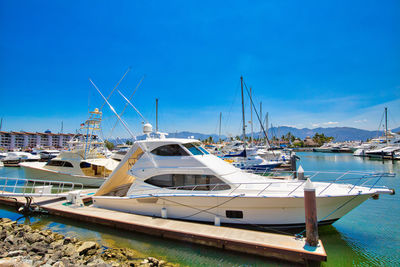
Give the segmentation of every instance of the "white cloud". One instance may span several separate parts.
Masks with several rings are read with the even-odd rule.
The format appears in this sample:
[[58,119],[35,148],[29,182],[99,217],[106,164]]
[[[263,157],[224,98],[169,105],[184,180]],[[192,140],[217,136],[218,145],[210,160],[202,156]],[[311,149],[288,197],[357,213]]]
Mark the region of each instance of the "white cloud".
[[360,123],[367,122],[367,119],[361,119],[360,120],[356,120],[353,122],[357,123]]
[[331,121],[322,123],[324,125],[335,125],[339,123],[340,122],[332,122]]

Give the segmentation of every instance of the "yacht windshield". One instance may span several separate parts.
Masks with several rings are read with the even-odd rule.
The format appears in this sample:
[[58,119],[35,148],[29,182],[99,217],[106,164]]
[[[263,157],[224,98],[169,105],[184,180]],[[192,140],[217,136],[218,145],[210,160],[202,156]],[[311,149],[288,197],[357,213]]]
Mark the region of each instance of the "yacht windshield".
[[189,150],[193,155],[201,155],[205,154],[202,150],[193,143],[187,143],[182,145]]
[[210,154],[206,149],[200,146],[198,148],[205,154]]

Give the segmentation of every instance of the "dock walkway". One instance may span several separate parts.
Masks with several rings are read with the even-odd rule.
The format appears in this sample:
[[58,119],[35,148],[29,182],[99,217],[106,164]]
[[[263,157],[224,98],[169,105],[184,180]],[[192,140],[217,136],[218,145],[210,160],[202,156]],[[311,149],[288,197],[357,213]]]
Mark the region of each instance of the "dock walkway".
[[[97,208],[91,205],[80,207],[72,205],[65,205],[66,201],[64,198],[35,197],[34,202],[50,214],[92,223],[104,225],[120,229],[137,232],[188,242],[239,252],[303,263],[308,260],[315,261],[327,261],[327,256],[321,240],[317,248],[307,246],[304,239],[299,239],[291,236],[255,231],[222,226],[217,226],[206,224],[151,217],[109,210]],[[0,198],[0,203],[10,205],[16,205],[16,199],[19,205],[25,204],[25,200],[22,196],[17,198]],[[82,199],[87,202],[91,200],[90,195],[87,195]],[[87,194],[93,193],[89,190],[83,193]]]

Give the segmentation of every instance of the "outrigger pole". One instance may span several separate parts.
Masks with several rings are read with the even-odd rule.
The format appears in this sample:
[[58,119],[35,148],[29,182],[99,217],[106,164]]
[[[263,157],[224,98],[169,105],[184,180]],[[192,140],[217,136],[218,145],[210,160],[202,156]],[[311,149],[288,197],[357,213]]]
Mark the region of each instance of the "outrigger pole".
[[132,138],[136,140],[136,138],[134,134],[132,133],[127,125],[118,114],[108,101],[101,92],[90,78],[89,79],[89,80],[102,97],[108,105],[111,110],[117,117],[120,121],[131,136]]
[[108,99],[104,99],[105,101],[100,108],[100,112],[104,106],[104,105],[109,99],[112,95],[115,90],[119,85],[122,80],[123,80],[126,75],[130,70],[130,68],[129,66],[127,70],[122,77],[115,86],[107,98]]
[[117,90],[120,95],[124,98],[127,103],[135,109],[135,110],[146,123],[148,123],[148,121],[138,110],[123,94],[118,90]]

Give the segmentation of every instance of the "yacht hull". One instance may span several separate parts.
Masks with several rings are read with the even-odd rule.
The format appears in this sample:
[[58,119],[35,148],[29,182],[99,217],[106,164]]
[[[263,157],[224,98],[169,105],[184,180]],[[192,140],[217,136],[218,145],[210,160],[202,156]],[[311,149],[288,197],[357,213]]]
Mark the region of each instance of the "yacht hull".
[[[207,222],[214,222],[216,216],[220,217],[221,223],[232,224],[249,224],[266,225],[286,227],[297,227],[305,224],[304,198],[300,197],[239,197],[207,196],[161,196],[133,198],[123,197],[112,197],[98,196],[93,198],[94,205],[97,207],[150,216],[161,217],[161,212],[162,208],[166,208],[168,218],[177,219]],[[317,213],[320,224],[330,224],[336,221],[369,198],[369,194],[362,195],[354,195],[331,197],[317,197]],[[243,218],[227,218],[233,216],[239,217],[242,215]]]
[[[20,167],[24,169],[26,179],[32,178],[31,179],[51,181],[58,181],[75,183],[79,183],[86,187],[100,187],[106,179],[104,178],[100,177],[94,177],[75,175],[54,171],[48,170],[43,168],[37,163],[35,167],[25,164],[20,164]],[[46,163],[42,163],[43,166]]]

